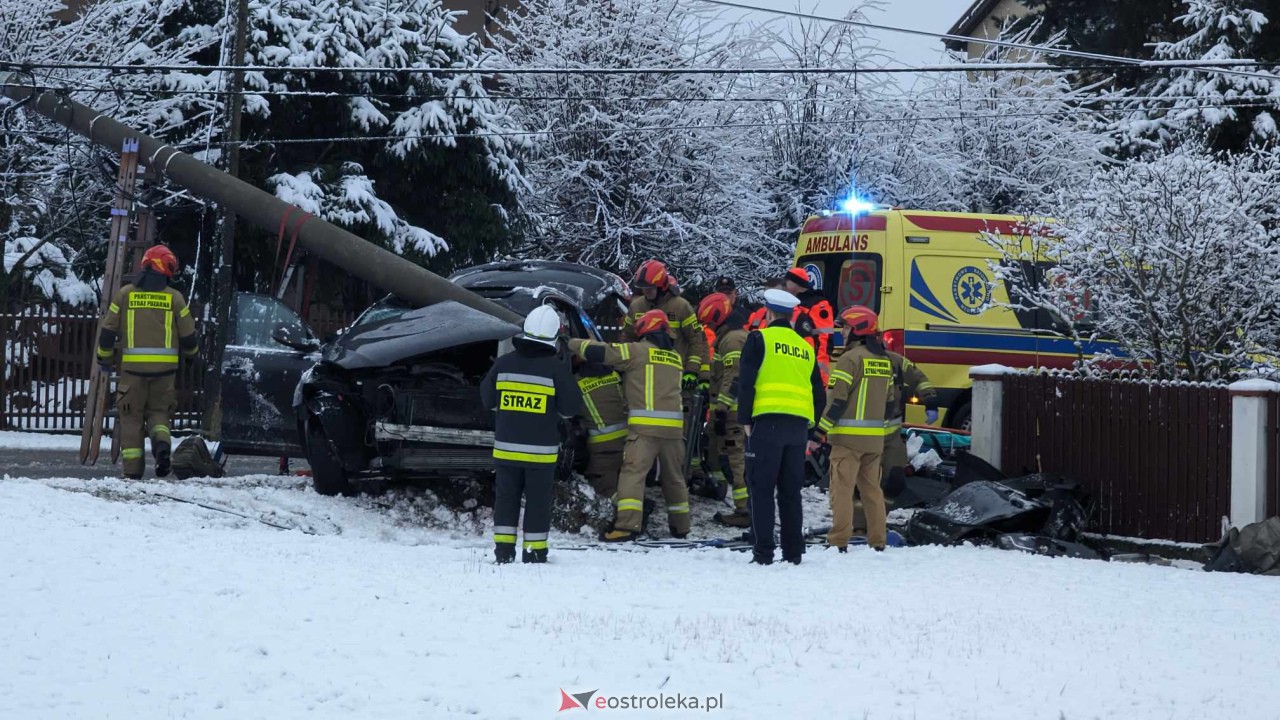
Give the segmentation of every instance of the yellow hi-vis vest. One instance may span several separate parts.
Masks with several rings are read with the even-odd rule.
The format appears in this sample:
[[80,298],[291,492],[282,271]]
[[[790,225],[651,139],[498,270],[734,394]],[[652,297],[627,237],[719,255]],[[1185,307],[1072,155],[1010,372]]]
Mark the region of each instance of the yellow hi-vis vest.
[[812,427],[814,420],[814,403],[812,385],[812,375],[815,365],[814,351],[802,337],[789,327],[768,327],[760,330],[764,343],[764,355],[755,383],[755,396],[752,411],[753,417],[769,414],[783,414],[805,418]]

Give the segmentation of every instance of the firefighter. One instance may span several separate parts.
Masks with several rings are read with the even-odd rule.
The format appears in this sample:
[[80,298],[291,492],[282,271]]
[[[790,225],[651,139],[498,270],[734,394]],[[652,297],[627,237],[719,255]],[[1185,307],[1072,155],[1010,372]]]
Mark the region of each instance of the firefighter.
[[753,540],[753,563],[767,565],[773,562],[775,493],[780,522],[783,559],[794,564],[801,563],[804,547],[801,491],[805,475],[805,449],[816,415],[825,405],[825,393],[812,348],[792,329],[789,319],[799,300],[783,290],[770,290],[765,293],[767,327],[750,334],[744,344],[739,373],[738,418],[747,439],[746,455],[750,521]]
[[116,402],[120,427],[121,452],[124,478],[141,479],[145,467],[144,435],[151,439],[156,477],[167,477],[171,466],[170,418],[176,407],[175,380],[180,355],[194,357],[198,345],[193,318],[182,294],[167,284],[178,269],[178,259],[168,247],[156,244],[143,254],[140,275],[135,283],[123,286],[114,296],[102,321],[98,338],[97,357],[103,373],[109,373],[116,346],[120,343],[121,359]]
[[882,484],[886,497],[891,499],[897,497],[905,487],[905,467],[908,461],[906,446],[901,433],[905,417],[905,406],[909,398],[924,405],[926,424],[933,425],[939,418],[937,393],[934,386],[920,368],[902,355],[891,351],[886,351],[892,366],[893,378],[888,403],[884,452],[882,458]]
[[643,526],[643,500],[646,475],[657,458],[671,535],[676,538],[686,538],[690,529],[688,491],[682,472],[684,464],[683,419],[681,395],[682,362],[670,336],[667,315],[656,308],[645,313],[631,325],[638,341],[612,344],[576,339],[569,340],[571,350],[586,362],[601,363],[621,372],[628,409],[628,432],[623,453],[623,466],[619,475],[616,505],[617,513],[613,529],[601,534],[601,541],[622,542],[636,539]]
[[739,310],[739,296],[736,287],[736,283],[732,277],[725,275],[717,277],[713,284],[713,293],[719,293],[725,295],[728,299],[733,310]]
[[818,426],[831,446],[830,465],[830,502],[833,514],[833,525],[828,535],[827,544],[845,553],[853,528],[853,498],[855,486],[860,494],[867,519],[869,546],[882,551],[886,542],[886,513],[883,493],[880,484],[880,466],[886,429],[885,412],[892,379],[892,363],[877,334],[877,314],[865,306],[851,306],[840,313],[840,320],[846,334],[845,349],[831,375],[827,407]]
[[680,354],[683,362],[682,387],[687,392],[691,392],[701,384],[709,384],[710,358],[706,340],[693,307],[688,301],[675,293],[675,281],[663,263],[657,260],[647,260],[638,267],[632,284],[641,290],[642,295],[633,299],[623,323],[621,338],[623,342],[633,342],[639,337],[636,332],[636,323],[641,316],[654,309],[660,309],[668,319],[669,327],[668,332],[674,342],[674,350]]
[[581,396],[568,364],[557,351],[562,321],[553,307],[542,305],[530,312],[523,323],[523,333],[513,339],[514,350],[497,358],[481,385],[481,398],[485,407],[495,413],[493,458],[496,466],[494,517],[495,560],[499,563],[509,563],[515,560],[516,537],[522,497],[525,503],[522,562],[543,563],[547,561],[553,487],[561,443],[561,426],[579,412]]
[[784,277],[786,290],[797,297],[800,302],[792,318],[792,323],[796,330],[815,350],[817,355],[816,360],[820,368],[824,379],[828,377],[830,369],[830,351],[831,335],[834,331],[835,314],[831,304],[819,290],[814,287],[813,280],[803,268],[791,268]]
[[[734,527],[749,528],[748,493],[745,476],[745,446],[742,426],[737,420],[736,386],[743,347],[748,336],[743,326],[746,316],[740,309],[734,308],[729,297],[720,293],[714,293],[703,299],[698,308],[698,319],[704,326],[714,328],[718,334],[711,376],[712,420],[709,438],[709,457],[712,468],[710,475],[722,490],[717,497],[723,500],[731,483],[735,511],[731,514],[716,512],[714,518],[717,522]],[[727,461],[730,477],[726,479],[723,468]]]
[[585,476],[599,495],[612,497],[616,494],[627,430],[626,400],[623,394],[621,375],[601,363],[588,363],[575,356],[579,387],[584,402],[578,416],[587,431],[588,461]]

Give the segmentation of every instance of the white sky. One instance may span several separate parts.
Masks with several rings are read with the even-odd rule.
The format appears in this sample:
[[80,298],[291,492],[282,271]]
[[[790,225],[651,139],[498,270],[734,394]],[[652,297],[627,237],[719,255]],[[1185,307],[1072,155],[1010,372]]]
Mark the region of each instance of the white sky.
[[[941,33],[948,31],[974,0],[883,0],[882,9],[868,11],[867,22]],[[909,65],[935,64],[943,62],[943,47],[941,39],[881,31],[869,31],[869,36],[880,42],[881,49],[895,60],[894,64]],[[746,5],[799,12],[828,17],[841,17],[860,3],[856,0],[732,0]],[[768,19],[769,13],[749,13],[751,18]],[[905,86],[914,76],[896,76]]]

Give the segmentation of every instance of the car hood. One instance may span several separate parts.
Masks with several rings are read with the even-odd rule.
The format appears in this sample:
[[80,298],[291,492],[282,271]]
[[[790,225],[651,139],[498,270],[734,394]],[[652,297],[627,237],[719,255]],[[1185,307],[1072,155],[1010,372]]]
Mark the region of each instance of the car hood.
[[447,301],[424,307],[410,310],[399,316],[364,327],[355,327],[324,349],[323,360],[348,370],[383,367],[405,359],[449,348],[485,341],[498,341],[509,338],[521,331],[520,327],[454,301]]

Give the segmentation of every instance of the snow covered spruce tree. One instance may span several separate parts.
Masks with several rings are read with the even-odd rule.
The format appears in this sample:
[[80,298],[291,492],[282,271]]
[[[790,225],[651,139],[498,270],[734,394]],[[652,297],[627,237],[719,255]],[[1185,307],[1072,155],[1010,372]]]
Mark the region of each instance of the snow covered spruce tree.
[[[1280,108],[1280,76],[1274,69],[1245,66],[1225,68],[1228,72],[1180,69],[1165,73],[1151,73],[1134,94],[1139,98],[1131,102],[1132,111],[1120,126],[1130,151],[1166,147],[1179,142],[1188,133],[1205,133],[1216,150],[1241,150],[1253,141],[1274,141],[1280,138],[1275,115]],[[1182,0],[1186,10],[1174,23],[1186,34],[1176,41],[1156,43],[1155,57],[1169,60],[1280,60],[1280,27],[1262,11],[1280,14],[1280,4],[1271,0]]]
[[1216,155],[1190,142],[1162,156],[1099,168],[1085,187],[1060,193],[1052,210],[1057,220],[1052,234],[1062,237],[1047,250],[1058,265],[1050,274],[1053,281],[1023,296],[1079,332],[1086,318],[1094,335],[1113,339],[1154,378],[1211,380],[1235,377],[1251,365],[1250,354],[1275,348],[1280,339],[1280,283],[1274,270],[1280,265],[1280,204],[1273,191],[1280,179],[1280,155],[1274,149]]
[[[742,134],[719,126],[734,123],[738,116],[735,105],[708,101],[722,93],[724,79],[709,75],[641,74],[519,74],[503,76],[503,89],[517,96],[514,107],[523,126],[539,133],[525,172],[530,188],[522,204],[528,253],[541,257],[563,258],[625,272],[649,256],[669,262],[684,285],[721,272],[756,275],[759,267],[776,261],[782,248],[761,241],[759,218],[764,211],[748,169],[753,151]],[[574,68],[607,67],[657,68],[714,67],[729,57],[725,38],[675,0],[615,0],[609,3],[574,0],[528,0],[506,21],[494,38],[507,66]]]
[[[78,16],[65,20],[57,16],[67,8],[59,0],[0,0],[0,60],[32,65],[33,71],[19,76],[42,87],[64,89],[71,98],[101,110],[127,124],[179,145],[201,135],[214,108],[214,97],[171,92],[211,89],[217,80],[200,72],[141,74],[49,67],[69,63],[148,65],[192,65],[197,54],[218,41],[209,28],[191,28],[179,33],[166,32],[166,22],[183,8],[182,0],[140,3],[103,0],[85,5]],[[0,306],[9,298],[46,299],[76,305],[96,302],[96,282],[101,273],[108,222],[107,211],[116,179],[114,156],[46,120],[0,99],[6,123],[0,137],[0,234],[4,243],[4,271],[0,276]],[[160,208],[184,201],[182,192],[147,198]]]
[[[517,129],[503,107],[488,97],[482,74],[410,72],[427,68],[483,68],[487,52],[476,37],[458,33],[452,26],[458,14],[444,10],[440,0],[251,0],[248,63],[281,68],[323,66],[343,72],[267,71],[248,74],[241,179],[275,190],[277,196],[409,258],[442,271],[488,259],[511,237],[508,222],[521,181],[516,157],[523,139],[505,134]],[[256,278],[243,278],[261,284],[270,280],[276,238],[253,240],[238,241],[239,266],[256,268]],[[364,69],[403,69],[397,73],[362,73]],[[206,13],[222,5],[208,2]]]

